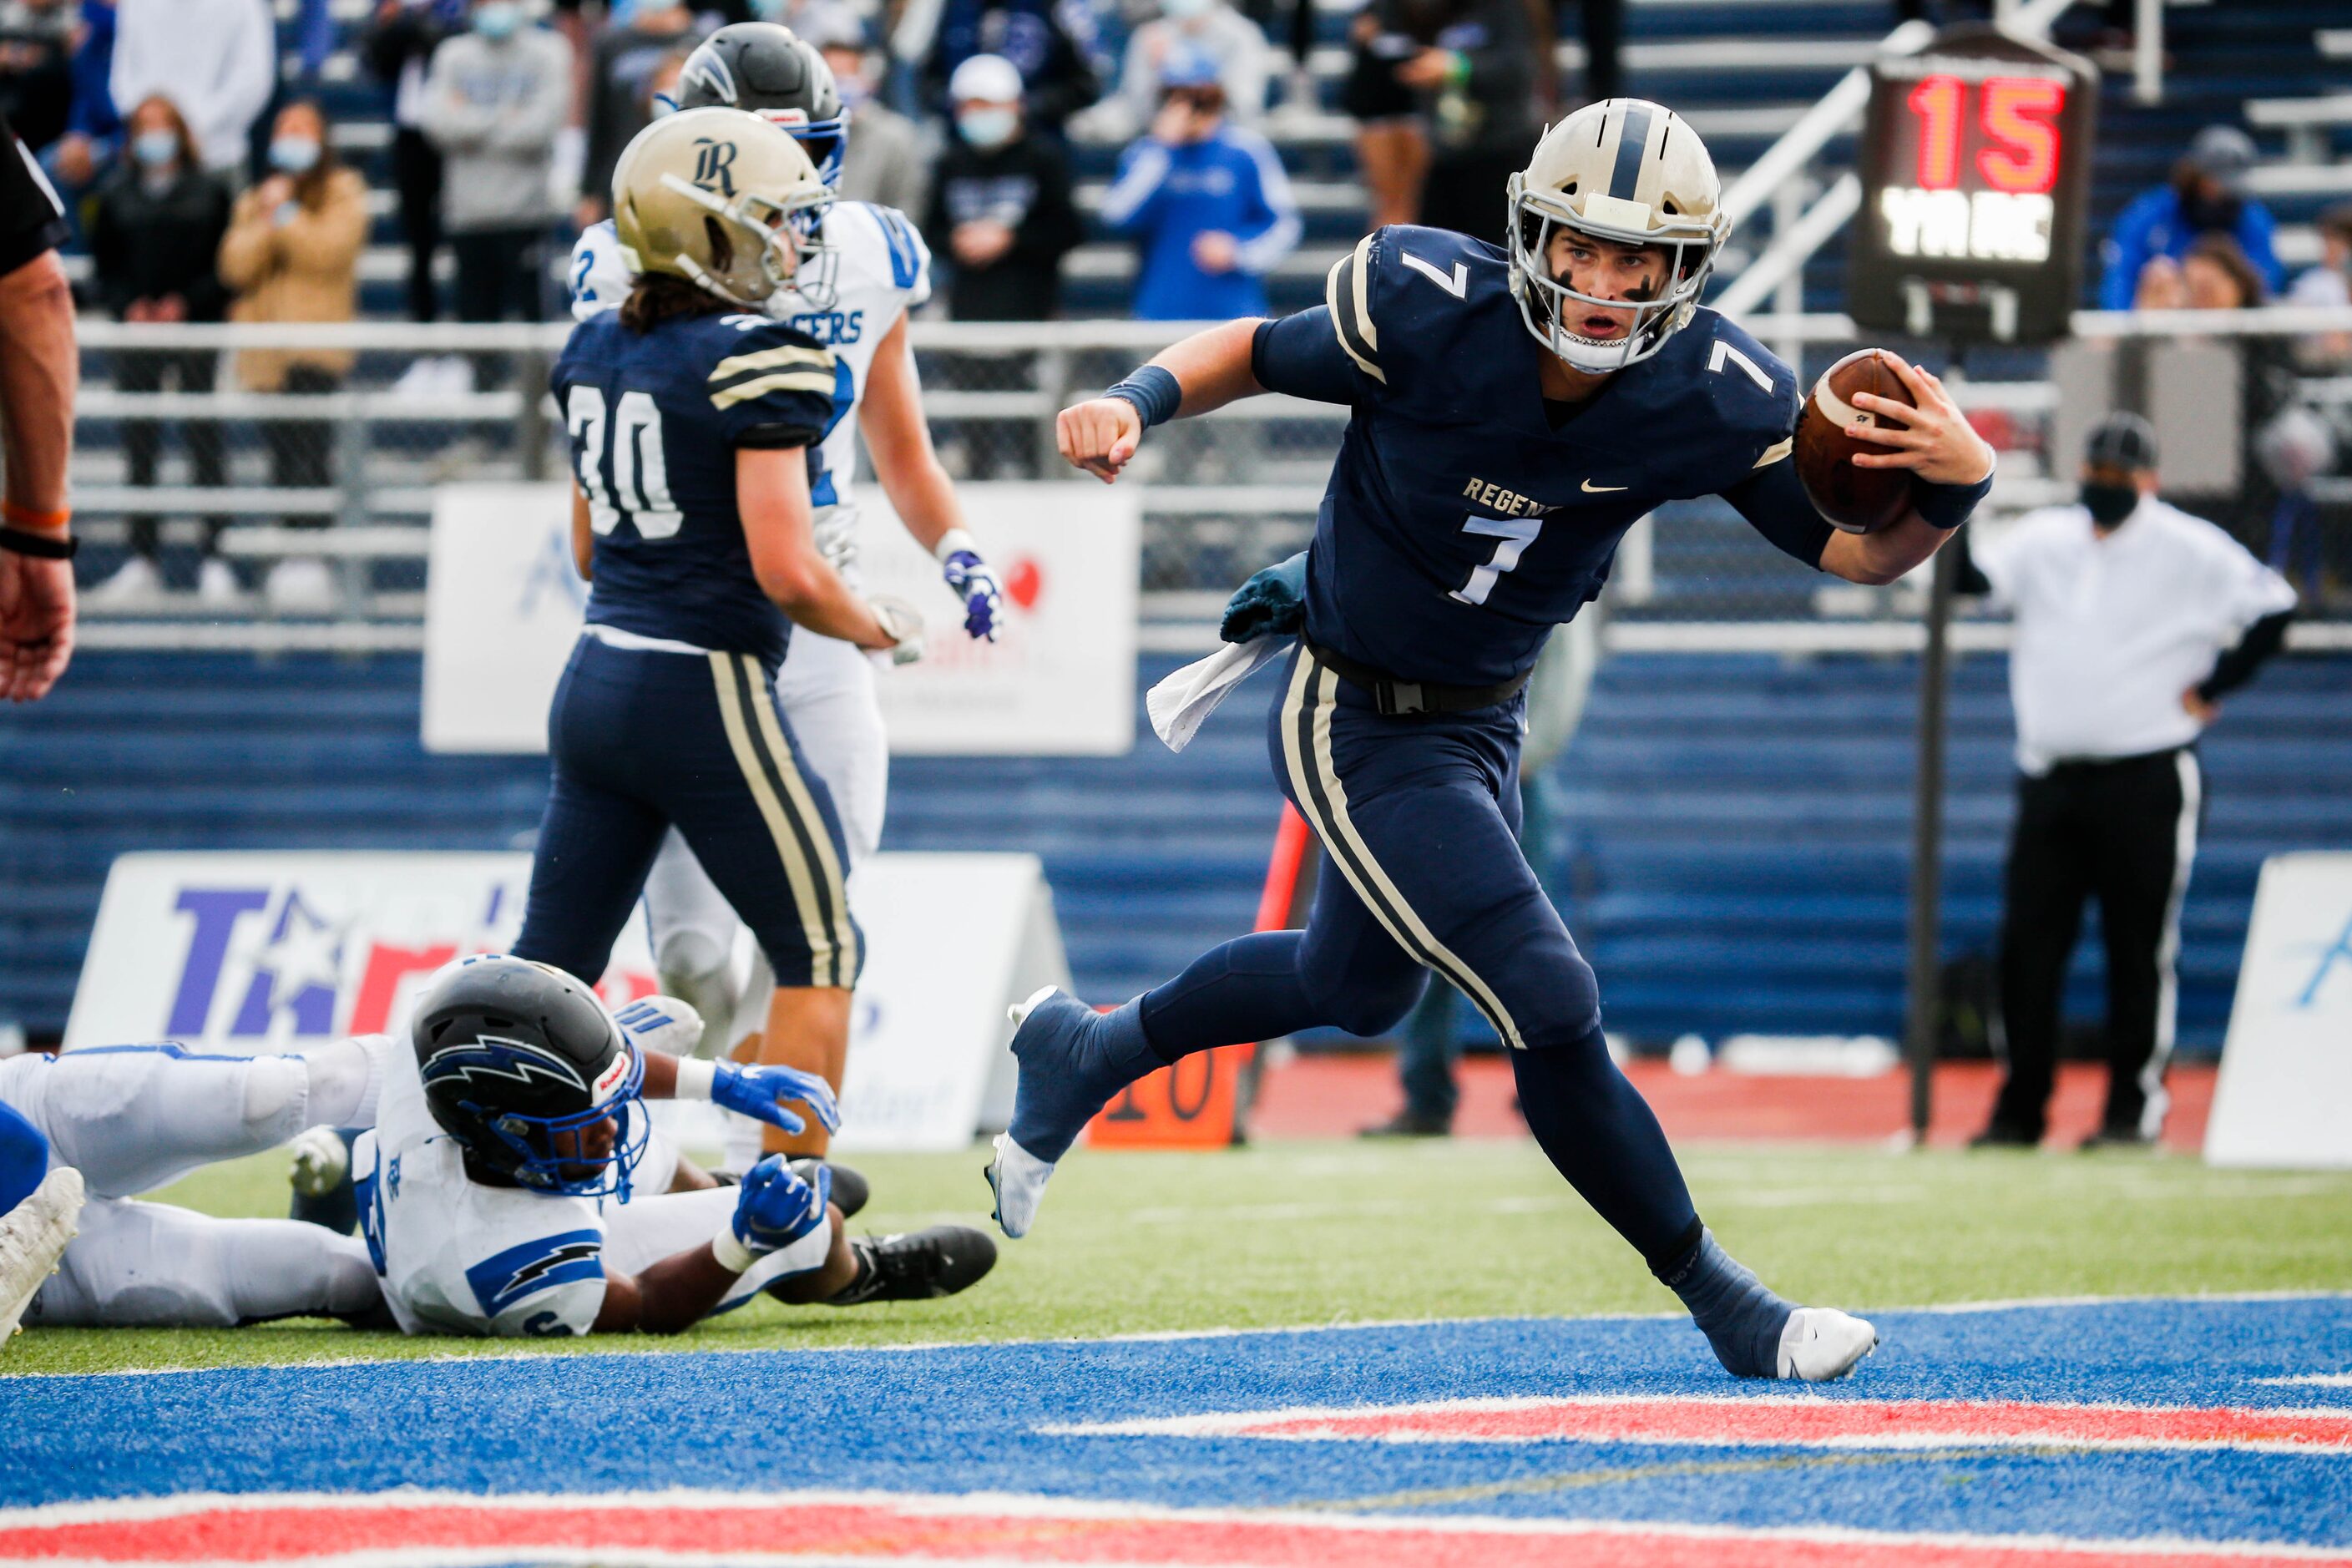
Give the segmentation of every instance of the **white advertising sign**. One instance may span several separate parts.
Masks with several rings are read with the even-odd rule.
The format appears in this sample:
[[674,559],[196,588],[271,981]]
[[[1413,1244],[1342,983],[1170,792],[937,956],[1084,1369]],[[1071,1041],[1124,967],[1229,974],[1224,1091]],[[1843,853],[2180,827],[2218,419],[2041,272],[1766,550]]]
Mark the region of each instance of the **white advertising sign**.
[[2231,1166],[2352,1168],[2352,853],[2298,853],[2273,857],[2263,866],[2205,1143],[2208,1163]]
[[[939,565],[907,534],[874,486],[861,499],[861,575],[866,591],[894,595],[914,605],[928,621],[923,660],[886,671],[879,686],[893,752],[900,754],[1120,754],[1132,748],[1141,504],[1135,487],[1069,483],[1004,483],[960,486],[971,529],[1006,586],[1006,618],[995,643],[973,643],[962,631],[961,607],[940,581]],[[562,485],[448,485],[436,492],[428,580],[422,738],[432,752],[543,752],[547,708],[579,627],[586,595],[570,557],[568,490]]]
[[[65,1048],[173,1038],[215,1052],[295,1050],[344,1035],[398,1030],[425,978],[460,953],[506,950],[520,928],[531,860],[518,853],[228,852],[122,855],[112,865],[65,1036]],[[1044,984],[1067,984],[1067,969],[1041,866],[1031,855],[883,855],[859,869],[855,892],[869,950],[856,1003],[841,1147],[954,1151],[1009,1119],[1013,1080],[1006,1005]],[[657,991],[640,911],[629,921],[599,991],[614,1005]]]

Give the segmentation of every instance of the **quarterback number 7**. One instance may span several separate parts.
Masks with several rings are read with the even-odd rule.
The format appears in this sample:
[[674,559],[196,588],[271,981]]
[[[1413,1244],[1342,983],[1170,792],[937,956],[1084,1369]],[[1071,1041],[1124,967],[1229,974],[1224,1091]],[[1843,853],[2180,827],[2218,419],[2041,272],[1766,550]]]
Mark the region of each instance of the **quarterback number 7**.
[[1465,518],[1463,531],[1472,535],[1496,538],[1499,541],[1489,562],[1475,568],[1465,584],[1449,595],[1454,600],[1473,605],[1483,605],[1500,576],[1517,568],[1527,548],[1538,539],[1543,526],[1541,518],[1494,518],[1473,515]]

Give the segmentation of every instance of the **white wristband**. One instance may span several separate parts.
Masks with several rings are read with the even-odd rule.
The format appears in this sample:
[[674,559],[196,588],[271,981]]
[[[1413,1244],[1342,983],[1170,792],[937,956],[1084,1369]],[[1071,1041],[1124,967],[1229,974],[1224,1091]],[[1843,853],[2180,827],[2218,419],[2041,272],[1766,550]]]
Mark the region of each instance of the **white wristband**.
[[675,1084],[672,1098],[678,1100],[708,1100],[711,1099],[717,1068],[716,1061],[692,1058],[681,1058],[677,1061]]
[[751,1250],[733,1233],[731,1216],[721,1224],[709,1244],[715,1261],[730,1273],[741,1274],[747,1270],[764,1255]]
[[961,552],[969,552],[976,555],[979,552],[976,539],[965,528],[956,527],[945,532],[933,547],[935,560],[944,564],[951,555]]

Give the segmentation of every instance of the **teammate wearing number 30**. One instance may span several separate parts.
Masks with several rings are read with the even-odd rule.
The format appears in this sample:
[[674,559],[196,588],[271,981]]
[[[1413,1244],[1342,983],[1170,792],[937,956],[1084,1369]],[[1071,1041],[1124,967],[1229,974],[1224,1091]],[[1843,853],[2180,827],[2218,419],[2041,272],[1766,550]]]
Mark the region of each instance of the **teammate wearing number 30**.
[[1874,464],[1912,469],[1916,513],[1868,536],[1832,532],[1805,497],[1788,458],[1800,399],[1792,373],[1751,337],[1696,302],[1728,227],[1711,161],[1685,121],[1645,100],[1613,100],[1580,110],[1547,133],[1510,187],[1507,247],[1415,226],[1379,229],[1333,268],[1324,306],[1276,321],[1235,321],[1180,342],[1109,394],[1061,415],[1060,448],[1070,462],[1112,479],[1150,425],[1270,390],[1352,408],[1307,562],[1302,636],[1271,719],[1271,750],[1284,790],[1316,830],[1331,860],[1305,931],[1264,933],[1225,944],[1137,1001],[1101,1016],[1060,994],[1032,999],[1013,1044],[1021,1067],[1014,1115],[990,1173],[1006,1232],[1027,1228],[1047,1176],[1092,1113],[1132,1078],[1201,1049],[1327,1025],[1377,1035],[1405,1016],[1433,971],[1475,1004],[1508,1046],[1528,1123],[1559,1171],[1681,1298],[1734,1375],[1815,1379],[1842,1375],[1877,1342],[1869,1324],[1832,1310],[1793,1308],[1764,1288],[1705,1231],[1657,1121],[1608,1056],[1595,978],[1517,847],[1522,689],[1549,634],[1599,593],[1621,536],[1664,501],[1720,494],[1783,552],[1856,582],[1887,583],[1928,557],[1989,485],[1992,456],[1926,374],[1902,367],[1917,410],[1871,398],[1872,410],[1903,421]]
[[600,976],[668,827],[676,826],[757,939],[773,973],[769,1027],[781,1037],[843,1035],[864,952],[846,899],[847,849],[832,796],[805,762],[772,688],[795,626],[877,652],[914,653],[920,622],[906,605],[856,594],[820,552],[812,528],[811,488],[822,479],[821,438],[835,418],[837,366],[832,351],[761,310],[816,249],[818,218],[831,195],[802,146],[783,130],[754,116],[711,107],[657,120],[625,150],[614,176],[615,226],[640,274],[623,309],[578,324],[555,365],[551,384],[566,419],[575,467],[574,547],[592,583],[585,625],[550,710],[551,784],[517,954],[592,981]]

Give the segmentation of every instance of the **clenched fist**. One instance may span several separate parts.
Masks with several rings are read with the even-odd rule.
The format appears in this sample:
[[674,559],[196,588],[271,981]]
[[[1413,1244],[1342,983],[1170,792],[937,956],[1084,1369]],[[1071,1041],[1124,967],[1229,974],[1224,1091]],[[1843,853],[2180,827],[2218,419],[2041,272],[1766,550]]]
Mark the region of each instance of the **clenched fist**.
[[1057,447],[1066,460],[1109,483],[1136,454],[1144,431],[1138,409],[1124,398],[1104,397],[1083,402],[1062,411],[1057,419]]

